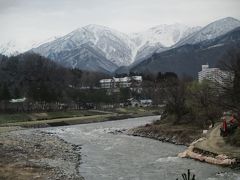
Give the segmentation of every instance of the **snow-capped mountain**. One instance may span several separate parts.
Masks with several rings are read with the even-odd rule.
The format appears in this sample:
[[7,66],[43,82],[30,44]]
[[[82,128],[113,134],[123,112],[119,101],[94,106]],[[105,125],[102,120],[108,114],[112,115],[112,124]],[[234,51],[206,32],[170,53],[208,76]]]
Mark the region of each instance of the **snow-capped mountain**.
[[[95,25],[89,25],[82,28],[77,29],[70,33],[49,43],[44,44],[38,47],[33,49],[33,51],[41,54],[48,57],[54,55],[52,54],[57,54],[63,51],[70,51],[81,48],[83,45],[87,45],[92,48],[95,49],[98,54],[102,54],[107,59],[118,66],[127,65],[131,64],[133,59],[132,50],[135,46],[134,42],[132,42],[128,36],[115,30],[103,26]],[[73,53],[72,56],[76,56]]]
[[59,36],[54,36],[49,38],[48,38],[41,41],[35,41],[30,44],[32,44],[30,49],[39,47],[41,45],[55,40],[61,37]]
[[165,47],[170,47],[175,44],[180,40],[201,29],[201,27],[190,27],[182,24],[176,23],[177,24],[165,25],[166,24],[153,27],[145,31],[135,34],[133,35],[135,35],[134,39],[138,39],[134,41],[137,41],[140,45],[138,46],[144,46],[144,44],[149,43],[147,44],[153,45],[159,43],[160,43]]
[[17,55],[19,53],[19,49],[17,47],[15,42],[14,41],[10,41],[5,43],[0,44],[0,54],[2,54],[8,56]]
[[44,40],[38,41],[32,41],[27,43],[21,44],[23,43],[18,42],[15,40],[7,41],[9,42],[0,43],[0,54],[2,54],[6,56],[12,56],[17,55],[24,52],[28,51],[28,50],[39,46],[46,43],[54,40],[60,37],[56,36],[53,36],[55,37],[51,37]]
[[231,17],[226,17],[228,18],[221,19],[213,22],[202,28],[202,29],[195,33],[183,39],[174,45],[174,47],[180,46],[186,44],[194,44],[207,40],[214,39],[229,32],[234,29],[238,27],[240,27],[240,21]]
[[182,24],[176,23],[177,24],[167,25],[161,25],[153,27],[145,31],[138,33],[132,35],[132,38],[134,42],[135,42],[137,46],[137,50],[135,58],[135,62],[140,62],[140,61],[145,59],[150,56],[155,52],[161,52],[166,50],[184,38],[196,32],[202,28],[200,27],[190,27]]
[[117,69],[118,66],[107,59],[104,55],[105,54],[99,53],[102,51],[97,51],[93,48],[87,44],[83,44],[78,48],[71,50],[67,50],[61,51],[58,53],[54,53],[49,55],[49,58],[52,59],[66,67],[74,68],[78,68],[84,70],[100,72],[107,73],[107,74],[112,72]]
[[[79,66],[81,65],[80,61],[84,61],[83,56],[85,58],[87,53],[86,49],[91,49],[90,56],[94,55],[95,53],[95,57],[99,57],[100,53],[103,58],[109,61],[114,64],[118,67],[123,66],[128,66],[134,62],[139,62],[137,61],[143,60],[147,57],[152,55],[156,51],[164,51],[168,47],[174,44],[183,38],[200,28],[192,28],[179,24],[175,24],[173,25],[163,25],[155,27],[143,32],[128,35],[106,27],[98,25],[90,25],[77,29],[66,35],[48,43],[46,43],[36,48],[33,48],[33,51],[40,54],[66,65],[67,64],[71,67],[83,68]],[[63,52],[68,52],[68,58],[59,56]],[[84,54],[82,57],[79,53],[80,52],[82,47],[86,48],[85,49]],[[105,69],[112,72],[116,69],[112,67],[111,69]],[[79,51],[76,51],[77,48]]]
[[207,40],[194,44],[187,44],[174,48],[168,50],[164,52],[158,53],[143,61],[139,63],[135,66],[130,69],[126,70],[137,73],[147,73],[152,72],[150,73],[167,72],[175,72],[180,76],[184,75],[184,76],[188,75],[197,78],[198,73],[201,69],[201,65],[208,63],[212,67],[218,67],[222,65],[224,60],[225,62],[230,61],[232,57],[228,52],[235,53],[240,47],[240,27],[238,27],[233,30],[223,35],[217,37],[213,39]]

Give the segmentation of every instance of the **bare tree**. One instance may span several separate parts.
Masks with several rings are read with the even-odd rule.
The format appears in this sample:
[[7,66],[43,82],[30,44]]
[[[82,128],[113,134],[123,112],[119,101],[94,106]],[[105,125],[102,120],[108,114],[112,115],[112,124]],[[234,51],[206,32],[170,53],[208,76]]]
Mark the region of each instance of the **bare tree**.
[[215,120],[219,118],[221,114],[221,110],[219,107],[220,97],[218,93],[214,87],[213,89],[212,82],[205,80],[203,82],[199,83],[195,81],[189,84],[188,89],[188,98],[187,103],[188,105],[191,109],[192,113],[195,117],[194,118],[205,127],[208,123],[210,120],[213,126],[215,122]]
[[230,77],[227,84],[220,84],[221,87],[223,91],[222,96],[223,102],[222,100],[222,105],[226,108],[231,109],[235,111],[240,112],[240,51],[238,50],[233,50],[232,52],[228,54],[228,56],[224,59],[228,59],[224,61],[221,61],[221,65],[224,70],[228,72]]
[[182,81],[176,78],[169,78],[165,83],[164,92],[165,90],[166,100],[166,111],[170,114],[171,114],[175,115],[175,119],[174,124],[176,124],[180,122],[183,115],[184,115],[187,113],[186,100],[186,84]]

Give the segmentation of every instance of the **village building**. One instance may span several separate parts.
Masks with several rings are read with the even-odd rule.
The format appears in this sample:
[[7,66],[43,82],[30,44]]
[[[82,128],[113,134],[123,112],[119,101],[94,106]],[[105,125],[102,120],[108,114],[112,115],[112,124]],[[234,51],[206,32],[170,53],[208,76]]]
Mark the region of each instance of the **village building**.
[[108,89],[125,88],[136,88],[141,86],[142,82],[142,76],[132,76],[130,77],[126,76],[128,77],[117,78],[113,77],[112,79],[101,79],[100,82],[100,87],[103,89]]
[[128,98],[128,105],[134,107],[148,107],[152,106],[152,100],[150,99],[142,99],[138,100],[134,98],[130,98],[129,100]]
[[152,106],[152,100],[150,99],[144,99],[140,100],[140,105],[143,107],[147,107]]

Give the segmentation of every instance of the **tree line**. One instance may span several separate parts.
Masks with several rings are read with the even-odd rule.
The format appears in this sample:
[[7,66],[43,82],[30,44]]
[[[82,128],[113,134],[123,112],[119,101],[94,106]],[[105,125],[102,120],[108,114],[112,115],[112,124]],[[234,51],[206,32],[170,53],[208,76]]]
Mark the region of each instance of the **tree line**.
[[[9,111],[11,106],[18,106],[16,105],[11,105],[8,100],[12,99],[27,98],[29,107],[24,109],[31,110],[35,105],[38,110],[50,108],[50,104],[56,105],[57,104],[73,104],[87,102],[91,102],[95,100],[100,100],[101,102],[104,93],[102,92],[93,93],[92,89],[97,86],[100,79],[109,77],[108,75],[100,73],[84,71],[77,69],[66,68],[48,59],[37,54],[27,53],[16,56],[8,57],[1,55],[0,58],[0,111]],[[84,91],[82,87],[90,89],[88,92]]]
[[[179,77],[173,72],[169,72],[154,74],[138,74],[134,73],[118,75],[118,77],[140,75],[143,77],[142,88],[142,93],[131,92],[130,89],[120,89],[120,93],[108,94],[106,90],[98,88],[100,79],[107,78],[112,78],[108,75],[95,72],[89,72],[76,69],[66,68],[48,59],[37,54],[27,53],[16,56],[8,57],[0,55],[0,111],[5,112],[11,110],[11,106],[19,111],[26,111],[47,110],[63,108],[74,108],[79,109],[87,103],[94,103],[99,104],[104,103],[111,104],[125,102],[128,98],[133,97],[137,99],[152,99],[154,104],[166,104],[166,112],[173,115],[176,123],[180,122],[183,120],[194,119],[202,125],[207,125],[209,120],[213,122],[215,117],[219,116],[220,112],[224,109],[232,109],[239,112],[240,102],[240,65],[239,54],[233,54],[230,61],[223,63],[225,69],[234,73],[233,86],[227,87],[222,87],[223,91],[217,91],[211,87],[211,83],[206,81],[201,84],[189,77],[185,76]],[[17,99],[27,97],[27,103],[22,107],[9,103],[9,99]]]

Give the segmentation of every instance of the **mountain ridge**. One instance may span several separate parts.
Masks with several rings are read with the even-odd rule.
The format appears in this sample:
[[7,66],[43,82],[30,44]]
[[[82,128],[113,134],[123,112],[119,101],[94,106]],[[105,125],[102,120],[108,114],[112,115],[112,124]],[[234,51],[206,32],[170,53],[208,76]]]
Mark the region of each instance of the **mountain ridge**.
[[[98,25],[91,24],[77,29],[68,34],[57,39],[53,41],[43,44],[36,48],[32,49],[33,52],[38,53],[66,65],[67,63],[62,61],[66,61],[70,64],[72,64],[76,61],[84,61],[82,58],[76,59],[71,58],[74,57],[79,57],[79,54],[74,54],[77,53],[76,49],[79,49],[79,52],[83,44],[85,44],[84,48],[87,46],[91,47],[90,57],[94,53],[99,55],[100,54],[104,56],[104,61],[111,61],[106,64],[112,63],[119,67],[124,66],[128,66],[134,63],[137,63],[143,60],[154,52],[162,49],[163,52],[167,47],[161,45],[161,37],[163,40],[167,37],[171,38],[175,33],[178,39],[178,40],[186,36],[187,31],[192,32],[189,30],[193,28],[187,26],[178,24],[172,25],[167,25],[157,26],[150,29],[150,32],[145,31],[143,34],[148,34],[146,39],[140,32],[137,36],[133,37],[128,35],[107,27]],[[70,53],[70,51],[74,52],[70,58],[66,59],[61,58],[58,53],[62,54],[61,51]],[[105,68],[103,62],[101,68],[102,68],[111,73],[115,71],[116,67]],[[80,65],[73,67],[82,68],[81,63],[74,63]],[[155,40],[158,33],[160,39]],[[172,29],[170,33],[168,33],[168,28]],[[84,53],[87,53],[86,48]]]
[[202,29],[188,37],[187,37],[181,41],[180,41],[173,46],[173,47],[177,47],[186,44],[195,44],[201,42],[205,40],[208,40],[216,38],[219,36],[223,35],[238,27],[240,27],[240,21],[234,18],[230,17],[225,17],[227,18],[220,19],[209,24],[203,27]]
[[[68,67],[83,69],[88,68],[91,70],[101,71],[110,73],[114,73],[114,71],[120,67],[126,67],[130,69],[136,66],[143,61],[150,58],[154,54],[158,54],[174,48],[180,47],[186,44],[196,44],[208,40],[214,39],[229,32],[235,28],[240,26],[240,21],[231,17],[227,17],[213,22],[207,25],[202,28],[198,26],[192,27],[177,23],[169,25],[158,25],[141,32],[130,34],[125,34],[113,29],[101,25],[91,24],[74,30],[64,36],[42,43],[38,46],[35,45],[30,51],[40,54]],[[1,45],[0,47],[0,54],[1,52]]]
[[238,27],[233,30],[229,32],[214,39],[206,40],[202,42],[195,44],[186,44],[182,46],[177,47],[161,53],[155,54],[146,60],[131,68],[129,71],[137,73],[141,73],[148,72],[152,73],[165,72],[174,72],[180,75],[187,75],[191,76],[195,78],[197,77],[197,72],[201,71],[201,65],[208,63],[212,67],[217,67],[221,61],[228,58],[228,53],[233,52],[240,49],[240,27]]

